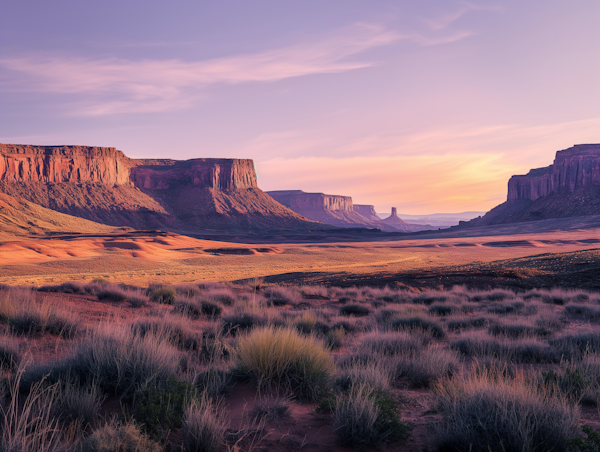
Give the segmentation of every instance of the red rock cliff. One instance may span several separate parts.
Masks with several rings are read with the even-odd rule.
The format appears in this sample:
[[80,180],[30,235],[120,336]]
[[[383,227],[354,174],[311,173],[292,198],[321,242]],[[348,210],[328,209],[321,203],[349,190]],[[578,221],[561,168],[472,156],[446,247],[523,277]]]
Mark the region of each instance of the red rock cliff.
[[131,180],[138,187],[151,190],[160,190],[185,185],[222,190],[257,188],[257,181],[253,161],[249,159],[193,159],[184,161],[166,160],[135,160],[131,169]]
[[176,186],[189,185],[220,190],[258,188],[253,161],[248,159],[195,159],[183,161],[160,159],[130,159],[121,152],[111,147],[11,145],[0,144],[0,181],[30,183],[28,182],[79,183],[90,182],[103,184],[108,186],[133,184],[138,187],[151,190],[166,189]]
[[510,202],[524,199],[535,200],[553,193],[570,193],[587,186],[600,186],[600,144],[581,144],[556,153],[554,164],[545,168],[533,169],[526,175],[512,176],[508,184],[508,192],[507,201]]
[[120,185],[129,184],[129,177],[130,161],[122,152],[110,147],[64,146],[46,146],[12,145],[0,144],[0,181],[15,182],[52,182],[57,183],[70,182],[74,183],[91,182],[97,182],[109,185]]

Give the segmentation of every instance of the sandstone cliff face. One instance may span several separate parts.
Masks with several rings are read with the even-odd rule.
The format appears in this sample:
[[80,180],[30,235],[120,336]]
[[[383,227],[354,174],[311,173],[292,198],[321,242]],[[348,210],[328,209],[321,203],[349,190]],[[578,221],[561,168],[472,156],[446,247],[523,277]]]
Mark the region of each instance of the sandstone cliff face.
[[122,185],[129,184],[129,178],[130,160],[121,152],[109,147],[65,146],[44,146],[12,145],[0,144],[0,181],[15,182],[73,183],[96,182],[108,185]]
[[194,159],[185,161],[163,160],[149,160],[133,160],[133,166],[130,173],[131,180],[136,187],[152,190],[163,190],[184,185],[222,190],[258,188],[253,161],[248,159]]
[[554,163],[548,167],[531,170],[528,174],[511,177],[508,184],[508,193],[506,202],[495,207],[481,218],[473,220],[463,225],[467,227],[520,222],[558,218],[594,215],[600,214],[600,144],[581,144],[556,153]]
[[533,169],[526,175],[512,176],[508,184],[508,192],[507,201],[512,202],[525,199],[533,200],[555,193],[571,193],[581,188],[589,186],[600,186],[600,144],[585,144],[574,146],[568,149],[557,152],[554,164],[544,168]]
[[64,213],[115,226],[128,226],[140,229],[162,229],[191,234],[198,230],[208,229],[225,230],[238,229],[247,231],[253,229],[322,229],[327,226],[310,221],[278,203],[258,188],[253,161],[245,159],[195,159],[184,161],[161,159],[130,159],[113,147],[0,145],[0,192]]

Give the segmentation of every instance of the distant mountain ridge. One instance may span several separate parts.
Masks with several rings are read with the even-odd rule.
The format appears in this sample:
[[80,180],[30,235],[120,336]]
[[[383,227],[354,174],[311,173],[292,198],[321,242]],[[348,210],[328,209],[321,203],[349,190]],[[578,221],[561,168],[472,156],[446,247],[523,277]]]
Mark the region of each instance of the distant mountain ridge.
[[310,221],[275,201],[258,188],[253,160],[247,159],[196,159],[181,161],[166,159],[131,159],[113,147],[75,146],[41,146],[0,144],[0,191],[16,198],[25,200],[56,211],[113,226],[127,226],[139,229],[166,229],[182,233],[192,233],[200,229],[217,229],[262,230],[266,228],[304,230],[329,228],[328,226]]

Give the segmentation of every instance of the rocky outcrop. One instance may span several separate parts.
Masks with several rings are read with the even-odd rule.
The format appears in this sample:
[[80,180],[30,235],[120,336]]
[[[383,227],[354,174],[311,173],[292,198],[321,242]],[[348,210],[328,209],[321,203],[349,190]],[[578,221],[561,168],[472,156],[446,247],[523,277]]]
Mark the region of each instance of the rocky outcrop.
[[582,144],[557,152],[553,164],[543,168],[533,169],[525,175],[512,176],[508,183],[507,201],[493,209],[481,218],[465,224],[469,226],[499,224],[575,216],[600,215],[600,144]]
[[366,218],[370,220],[375,221],[377,222],[381,220],[377,214],[373,205],[364,205],[354,204],[354,210]]
[[325,227],[309,220],[276,202],[258,188],[253,161],[246,159],[195,159],[183,161],[164,159],[130,159],[114,148],[77,146],[52,146],[0,145],[0,191],[20,199],[24,199],[50,209],[113,226],[128,226],[140,229],[166,229],[191,235],[205,229],[217,229],[250,231],[254,229],[308,229]]

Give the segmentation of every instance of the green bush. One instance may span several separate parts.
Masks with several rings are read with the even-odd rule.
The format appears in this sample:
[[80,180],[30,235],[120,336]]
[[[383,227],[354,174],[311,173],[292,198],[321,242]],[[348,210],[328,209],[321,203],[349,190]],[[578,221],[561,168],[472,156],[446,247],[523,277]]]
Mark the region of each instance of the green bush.
[[175,300],[176,292],[174,288],[168,287],[160,287],[153,290],[150,294],[150,300],[157,303],[166,304],[172,305]]
[[568,440],[567,443],[569,448],[569,452],[600,452],[600,431],[594,431],[591,426],[587,425],[582,425],[582,431],[585,435],[585,437],[581,436]]
[[168,381],[160,385],[148,387],[135,393],[134,400],[133,419],[142,426],[142,430],[154,439],[164,440],[168,432],[173,429],[179,429],[182,425],[185,408],[195,396],[196,391],[193,385],[187,382],[179,381],[175,377],[171,377]]

